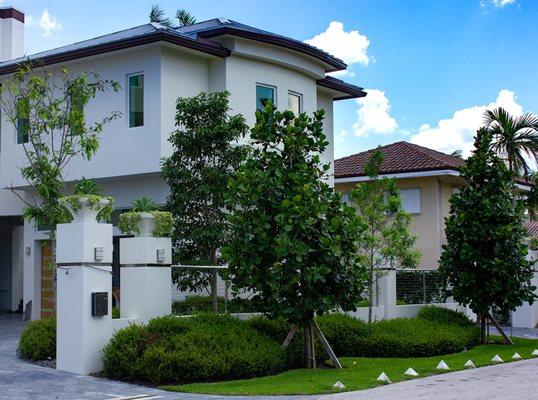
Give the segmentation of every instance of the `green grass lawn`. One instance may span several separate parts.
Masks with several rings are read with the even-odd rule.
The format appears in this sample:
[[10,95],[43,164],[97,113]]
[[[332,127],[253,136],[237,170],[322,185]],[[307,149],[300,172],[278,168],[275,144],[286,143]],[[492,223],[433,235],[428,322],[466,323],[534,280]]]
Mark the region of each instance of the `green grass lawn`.
[[411,378],[404,375],[405,370],[410,367],[416,370],[421,377],[446,372],[436,370],[437,363],[442,359],[448,364],[452,371],[465,369],[464,364],[470,358],[479,367],[493,364],[490,359],[497,353],[505,362],[512,362],[511,356],[517,351],[524,359],[531,358],[532,351],[538,347],[538,340],[514,338],[514,346],[499,344],[480,345],[468,351],[448,355],[423,358],[341,358],[343,370],[325,369],[307,370],[303,369],[288,371],[277,375],[244,380],[209,383],[199,383],[161,387],[166,390],[182,392],[227,395],[278,395],[335,393],[339,391],[331,387],[337,381],[343,382],[345,386],[344,391],[349,391],[370,388],[381,385],[376,380],[381,372],[385,372],[393,382],[417,378]]

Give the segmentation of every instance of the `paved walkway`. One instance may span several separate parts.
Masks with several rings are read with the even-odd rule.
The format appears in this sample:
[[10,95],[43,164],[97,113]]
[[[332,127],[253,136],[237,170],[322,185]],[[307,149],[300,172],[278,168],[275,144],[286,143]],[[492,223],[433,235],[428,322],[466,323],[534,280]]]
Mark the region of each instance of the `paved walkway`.
[[[140,400],[158,399],[167,400],[191,400],[214,399],[239,400],[246,397],[234,397],[173,393],[150,388],[92,377],[75,375],[25,362],[17,357],[16,350],[20,333],[25,325],[18,316],[0,315],[0,400],[16,399],[21,400],[104,400],[121,399],[126,400],[135,396],[147,395],[152,397],[136,397]],[[508,399],[527,400],[534,400],[538,398],[538,359],[525,361],[451,373],[398,383],[363,391],[320,396],[276,396],[254,397],[259,400],[264,399],[293,400],[305,399],[312,400],[413,400],[504,400]],[[538,330],[514,330],[514,334],[529,337],[538,337]]]

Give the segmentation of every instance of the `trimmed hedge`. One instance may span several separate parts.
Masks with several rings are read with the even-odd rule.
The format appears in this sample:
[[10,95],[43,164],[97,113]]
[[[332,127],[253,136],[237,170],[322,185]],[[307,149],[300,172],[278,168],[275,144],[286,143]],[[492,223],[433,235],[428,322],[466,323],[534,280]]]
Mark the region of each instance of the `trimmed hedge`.
[[42,360],[55,359],[56,357],[56,318],[49,318],[30,322],[21,334],[19,345],[19,351],[22,357],[28,359],[36,361]]
[[156,384],[239,379],[268,375],[282,371],[285,367],[285,355],[279,344],[251,328],[244,322],[228,316],[214,315],[198,315],[190,318],[164,317],[153,319],[146,325],[132,325],[116,333],[103,351],[104,370],[103,375],[115,379],[149,381]]
[[[195,295],[190,295],[182,300],[175,300],[172,304],[172,313],[176,315],[192,315],[200,313],[206,313],[212,311],[211,298],[210,296]],[[249,299],[237,298],[232,298],[227,305],[227,311],[231,313],[242,313],[255,312]],[[225,308],[225,298],[219,296],[217,299],[217,305],[219,312],[223,312]]]

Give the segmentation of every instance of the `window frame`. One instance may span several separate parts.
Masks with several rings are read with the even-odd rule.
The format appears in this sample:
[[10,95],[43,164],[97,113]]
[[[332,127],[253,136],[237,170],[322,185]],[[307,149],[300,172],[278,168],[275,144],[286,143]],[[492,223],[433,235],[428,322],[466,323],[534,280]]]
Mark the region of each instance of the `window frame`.
[[277,86],[268,84],[257,82],[255,84],[255,108],[257,112],[258,110],[258,102],[257,87],[261,87],[273,90],[273,104],[276,108],[277,107],[278,101],[278,97]]
[[[402,198],[402,209],[412,215],[420,215],[422,212],[422,191],[420,187],[413,187],[409,188],[399,189],[401,200]],[[403,192],[411,192],[418,193],[417,200],[418,198],[418,212],[413,211],[409,211],[406,207],[405,202],[405,198]]]
[[[143,128],[146,122],[145,115],[145,104],[146,106],[145,97],[145,73],[142,71],[138,72],[132,73],[126,75],[126,82],[127,92],[126,101],[127,117],[126,119],[127,129],[136,129]],[[135,77],[136,76],[143,76],[142,99],[142,124],[138,126],[131,126],[131,88],[130,81],[131,77]]]
[[289,95],[297,97],[299,100],[299,110],[298,114],[304,113],[303,112],[303,95],[300,93],[292,90],[288,90],[288,109],[291,110],[290,108],[289,101]]

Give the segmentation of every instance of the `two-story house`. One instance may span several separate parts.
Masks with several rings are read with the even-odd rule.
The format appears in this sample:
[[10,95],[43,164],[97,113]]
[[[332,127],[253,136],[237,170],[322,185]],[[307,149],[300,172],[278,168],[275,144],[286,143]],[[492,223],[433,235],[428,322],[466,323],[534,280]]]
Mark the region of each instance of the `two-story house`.
[[[66,178],[71,181],[84,177],[99,180],[107,194],[115,197],[118,210],[129,208],[131,200],[141,196],[149,196],[161,204],[165,204],[168,189],[160,174],[160,160],[171,153],[171,147],[167,139],[174,128],[176,99],[201,93],[226,90],[230,92],[230,105],[234,113],[243,113],[249,125],[253,125],[255,111],[263,99],[271,98],[278,108],[310,113],[318,109],[326,110],[325,130],[331,144],[323,156],[326,162],[333,162],[333,101],[361,97],[367,95],[361,88],[331,77],[327,73],[346,69],[346,64],[333,56],[300,41],[251,27],[228,19],[218,18],[176,29],[150,23],[29,56],[24,56],[24,14],[12,8],[0,9],[0,83],[16,71],[20,62],[31,61],[53,70],[62,66],[74,73],[85,71],[101,73],[101,78],[118,81],[123,89],[119,93],[107,92],[88,105],[86,113],[90,122],[117,109],[124,116],[106,126],[100,142],[100,149],[90,162],[78,158],[71,163]],[[32,223],[21,219],[23,204],[10,190],[2,189],[0,193],[0,310],[13,311],[32,300],[34,319],[54,313],[54,275],[50,267],[50,248],[42,243],[48,236]],[[18,169],[24,162],[22,138],[17,137],[14,126],[3,118],[0,127],[0,188],[13,187],[23,196],[27,196],[27,186]]]

